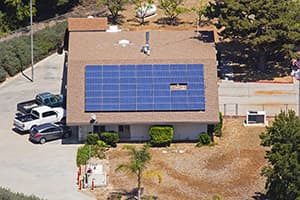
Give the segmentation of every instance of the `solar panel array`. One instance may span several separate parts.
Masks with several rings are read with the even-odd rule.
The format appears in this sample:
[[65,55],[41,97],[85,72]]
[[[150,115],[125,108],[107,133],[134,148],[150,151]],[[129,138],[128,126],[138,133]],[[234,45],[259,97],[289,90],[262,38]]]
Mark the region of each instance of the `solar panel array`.
[[[87,65],[85,69],[85,112],[111,112],[134,111],[192,111],[205,110],[204,80],[203,75],[203,64],[150,64],[148,65]],[[170,85],[175,85],[180,84],[186,85],[186,89],[171,90]]]

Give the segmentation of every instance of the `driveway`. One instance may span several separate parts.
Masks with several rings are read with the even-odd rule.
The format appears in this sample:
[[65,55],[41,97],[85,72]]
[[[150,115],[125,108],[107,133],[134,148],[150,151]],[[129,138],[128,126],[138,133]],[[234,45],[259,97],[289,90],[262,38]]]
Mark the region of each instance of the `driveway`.
[[[47,91],[55,93],[59,93],[62,80],[63,66],[64,55],[52,55],[36,65],[34,84],[25,78],[21,74],[11,79],[0,85],[0,143],[0,186],[5,187],[17,192],[22,192],[26,194],[34,194],[41,198],[52,200],[88,200],[93,198],[78,191],[76,183],[76,152],[79,144],[62,144],[62,140],[58,140],[41,145],[31,143],[28,139],[28,134],[21,135],[12,130],[12,125],[17,102],[32,99],[38,93]],[[31,75],[31,68],[24,72],[29,76]]]

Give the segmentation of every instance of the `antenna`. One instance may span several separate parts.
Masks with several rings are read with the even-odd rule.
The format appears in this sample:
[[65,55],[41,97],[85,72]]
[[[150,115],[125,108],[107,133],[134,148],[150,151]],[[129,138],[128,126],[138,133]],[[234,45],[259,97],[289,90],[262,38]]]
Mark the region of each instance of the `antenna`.
[[149,43],[150,37],[150,33],[148,30],[146,33],[146,41],[144,45],[142,46],[141,51],[143,53],[149,56],[150,54],[150,48]]
[[149,44],[150,36],[150,32],[148,30],[146,33],[146,44]]

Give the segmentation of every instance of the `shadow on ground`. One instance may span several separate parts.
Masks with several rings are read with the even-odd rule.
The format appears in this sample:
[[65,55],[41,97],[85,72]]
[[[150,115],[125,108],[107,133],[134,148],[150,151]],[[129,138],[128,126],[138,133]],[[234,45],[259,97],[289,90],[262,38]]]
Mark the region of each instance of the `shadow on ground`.
[[277,59],[281,57],[271,56],[267,57],[266,69],[262,71],[262,70],[258,69],[258,56],[256,52],[249,45],[241,43],[236,41],[231,42],[222,42],[215,44],[218,52],[217,58],[218,57],[219,62],[229,61],[233,64],[231,64],[233,71],[234,77],[234,81],[243,82],[250,82],[262,80],[274,80],[274,78],[283,77],[289,76],[290,70],[289,63],[285,60]]

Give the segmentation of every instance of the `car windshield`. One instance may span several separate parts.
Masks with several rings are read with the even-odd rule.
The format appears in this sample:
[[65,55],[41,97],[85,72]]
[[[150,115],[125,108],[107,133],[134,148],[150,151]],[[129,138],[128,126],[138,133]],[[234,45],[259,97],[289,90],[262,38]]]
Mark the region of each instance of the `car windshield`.
[[30,131],[31,133],[31,135],[35,135],[37,132],[38,134],[38,130],[35,128],[34,128]]

